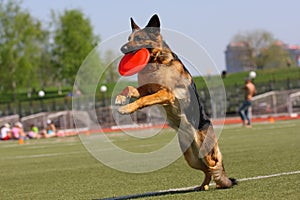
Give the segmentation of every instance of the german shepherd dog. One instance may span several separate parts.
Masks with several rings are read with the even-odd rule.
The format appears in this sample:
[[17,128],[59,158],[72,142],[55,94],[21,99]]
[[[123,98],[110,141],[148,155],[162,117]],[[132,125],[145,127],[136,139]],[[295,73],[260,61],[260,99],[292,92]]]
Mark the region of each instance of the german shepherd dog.
[[[144,107],[160,104],[165,109],[169,125],[177,131],[181,150],[189,166],[195,169],[201,170],[206,174],[203,183],[195,189],[200,190],[207,190],[212,176],[216,184],[216,188],[228,188],[238,183],[235,179],[227,178],[223,164],[222,157],[214,130],[210,120],[205,113],[203,107],[200,102],[196,87],[191,75],[177,56],[162,39],[160,32],[160,21],[158,16],[154,15],[150,20],[145,28],[141,29],[131,17],[131,24],[132,32],[129,37],[128,42],[121,47],[121,51],[125,54],[137,51],[142,48],[146,48],[150,54],[150,59],[145,68],[138,72],[138,89],[131,86],[126,87],[116,98],[115,103],[122,106],[117,110],[122,114],[129,114]],[[124,105],[129,98],[137,98],[134,102]]]

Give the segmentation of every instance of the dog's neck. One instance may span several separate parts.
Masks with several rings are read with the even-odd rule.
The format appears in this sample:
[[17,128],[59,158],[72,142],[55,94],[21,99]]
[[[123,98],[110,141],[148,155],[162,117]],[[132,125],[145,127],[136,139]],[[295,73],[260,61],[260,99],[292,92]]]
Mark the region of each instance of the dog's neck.
[[163,42],[161,47],[159,48],[155,48],[151,49],[151,55],[150,53],[151,59],[151,61],[154,62],[161,64],[167,65],[168,64],[173,60],[178,59],[176,55],[177,54],[174,54],[167,44],[164,42]]

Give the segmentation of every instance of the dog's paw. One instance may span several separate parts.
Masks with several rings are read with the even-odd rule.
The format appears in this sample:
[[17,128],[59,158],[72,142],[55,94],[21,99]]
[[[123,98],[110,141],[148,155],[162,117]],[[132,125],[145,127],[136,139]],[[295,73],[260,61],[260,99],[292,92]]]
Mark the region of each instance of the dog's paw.
[[238,185],[238,181],[234,178],[228,178],[231,180],[232,184],[232,186],[237,185]]
[[121,95],[123,95],[129,98],[134,97],[134,98],[138,98],[140,97],[140,93],[139,92],[135,87],[131,86],[127,86],[122,92]]
[[209,189],[209,185],[200,185],[202,186],[195,187],[194,190],[197,191],[208,191]]
[[115,104],[118,105],[122,105],[126,104],[127,98],[126,96],[122,95],[118,95],[115,100]]
[[130,113],[127,107],[128,106],[123,106],[119,108],[118,111],[120,114],[125,114],[123,115],[128,114]]

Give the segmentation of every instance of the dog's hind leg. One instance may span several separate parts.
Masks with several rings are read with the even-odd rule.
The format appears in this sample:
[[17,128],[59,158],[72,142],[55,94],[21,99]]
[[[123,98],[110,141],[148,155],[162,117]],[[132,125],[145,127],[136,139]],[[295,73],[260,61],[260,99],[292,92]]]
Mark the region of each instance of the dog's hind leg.
[[205,172],[205,176],[204,180],[201,185],[201,186],[195,188],[195,190],[203,191],[207,191],[209,188],[209,184],[211,180],[211,174],[209,172]]
[[202,142],[200,150],[201,154],[200,156],[208,168],[209,172],[213,178],[216,183],[218,189],[219,188],[228,188],[236,184],[237,184],[236,180],[228,178],[225,172],[224,165],[223,167],[222,155],[219,149],[217,140],[212,126],[210,126],[206,131],[202,132],[203,134],[199,135],[201,139]]
[[214,146],[213,150],[207,155],[204,158],[208,163],[209,170],[211,175],[216,183],[216,187],[219,189],[223,189],[231,187],[237,184],[237,181],[234,179],[228,178],[225,172],[225,170],[222,159],[222,155],[220,151],[217,142]]
[[219,158],[219,159],[215,166],[211,167],[210,168],[210,172],[213,177],[215,182],[216,182],[216,187],[219,189],[223,189],[232,187],[232,186],[237,184],[237,183],[236,179],[230,178],[228,178],[225,172],[225,169],[222,162],[222,158]]
[[198,157],[199,153],[198,148],[194,148],[196,147],[196,144],[194,140],[191,144],[191,146],[184,152],[184,156],[186,160],[190,167],[203,171],[205,175],[205,177],[201,185],[201,186],[195,188],[195,190],[201,190],[201,191],[210,189],[209,188],[209,184],[211,180],[211,174],[208,166],[203,161],[203,160]]

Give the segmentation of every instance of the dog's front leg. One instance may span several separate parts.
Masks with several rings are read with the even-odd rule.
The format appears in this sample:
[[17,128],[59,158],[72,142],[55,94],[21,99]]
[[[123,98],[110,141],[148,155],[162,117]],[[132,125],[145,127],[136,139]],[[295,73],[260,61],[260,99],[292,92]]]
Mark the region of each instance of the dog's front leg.
[[120,107],[118,111],[122,114],[128,114],[132,113],[141,108],[157,104],[173,104],[175,101],[175,96],[173,93],[166,89],[162,89],[157,92],[156,93],[141,97],[132,103],[129,104],[124,106]]
[[145,84],[137,88],[135,88],[132,86],[128,86],[116,97],[115,102],[116,105],[122,105],[126,104],[126,100],[132,97],[135,98],[139,98],[148,95],[153,94],[163,89],[167,89],[166,88],[158,84],[152,83],[148,83],[150,84]]

